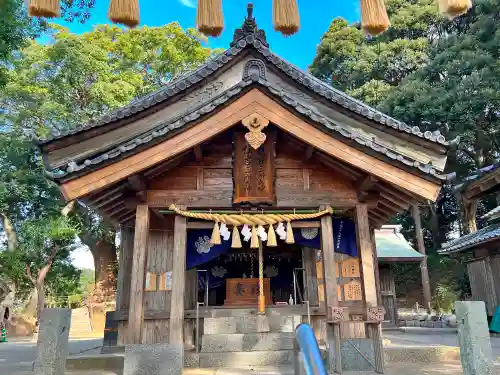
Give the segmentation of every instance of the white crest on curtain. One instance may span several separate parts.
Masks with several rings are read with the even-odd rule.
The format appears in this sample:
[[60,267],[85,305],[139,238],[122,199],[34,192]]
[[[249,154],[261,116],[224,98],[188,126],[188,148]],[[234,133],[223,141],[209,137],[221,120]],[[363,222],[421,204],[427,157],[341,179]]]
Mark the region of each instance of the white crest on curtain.
[[210,243],[210,238],[207,236],[200,236],[196,242],[195,243],[196,250],[199,254],[208,253],[213,245],[213,244]]
[[272,277],[274,277],[278,275],[278,269],[273,265],[269,265],[265,267],[264,271],[264,275],[269,278]]
[[317,237],[319,233],[319,228],[301,228],[301,233],[302,237],[309,240],[313,239]]
[[218,266],[214,266],[211,270],[212,275],[219,278],[223,278],[227,272],[227,271],[224,267]]

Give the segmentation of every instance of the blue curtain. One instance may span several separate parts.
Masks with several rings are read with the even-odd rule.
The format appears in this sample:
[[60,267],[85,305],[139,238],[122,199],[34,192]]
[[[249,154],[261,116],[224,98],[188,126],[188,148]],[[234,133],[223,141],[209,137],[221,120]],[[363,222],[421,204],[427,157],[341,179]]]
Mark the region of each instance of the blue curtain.
[[[186,265],[187,269],[191,269],[216,258],[231,251],[231,239],[224,241],[219,245],[214,245],[210,244],[211,230],[189,230],[187,236],[187,258]],[[355,257],[359,256],[356,241],[356,235],[355,226],[353,220],[344,218],[333,218],[333,232],[335,252],[346,254]],[[320,233],[319,228],[303,228],[301,229],[294,229],[294,236],[296,244],[303,246],[319,249],[321,248]]]

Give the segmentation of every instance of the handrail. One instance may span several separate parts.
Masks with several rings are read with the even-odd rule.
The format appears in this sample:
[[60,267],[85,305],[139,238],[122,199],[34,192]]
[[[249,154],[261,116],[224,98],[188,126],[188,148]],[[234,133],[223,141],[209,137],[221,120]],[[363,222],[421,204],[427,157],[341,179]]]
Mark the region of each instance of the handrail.
[[[302,323],[297,326],[295,333],[295,339],[302,354],[303,364],[305,371],[307,375],[327,375],[325,367],[318,344],[311,326],[305,323]],[[300,366],[300,361],[297,362],[294,366]],[[296,368],[296,374],[298,369]]]

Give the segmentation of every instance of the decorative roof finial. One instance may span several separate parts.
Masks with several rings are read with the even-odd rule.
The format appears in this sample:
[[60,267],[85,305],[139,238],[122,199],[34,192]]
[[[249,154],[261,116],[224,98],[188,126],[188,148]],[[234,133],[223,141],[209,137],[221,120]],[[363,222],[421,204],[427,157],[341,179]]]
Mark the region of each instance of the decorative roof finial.
[[248,36],[253,36],[253,39],[261,42],[265,47],[269,47],[269,46],[266,40],[265,32],[258,29],[257,24],[253,15],[253,4],[248,2],[247,9],[247,14],[241,28],[236,29],[233,36],[233,40],[230,45],[231,47],[236,46],[238,41],[247,37]]

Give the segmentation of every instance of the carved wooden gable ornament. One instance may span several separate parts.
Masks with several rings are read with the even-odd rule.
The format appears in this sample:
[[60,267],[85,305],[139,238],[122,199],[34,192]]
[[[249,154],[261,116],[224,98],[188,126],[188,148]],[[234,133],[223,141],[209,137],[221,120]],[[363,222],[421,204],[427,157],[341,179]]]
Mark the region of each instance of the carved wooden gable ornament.
[[240,132],[235,132],[233,145],[233,173],[234,185],[233,204],[272,205],[275,201],[275,164],[274,166],[276,133],[272,131],[265,133],[262,131],[269,125],[269,120],[258,114],[255,113],[241,120],[248,132],[244,133]]

